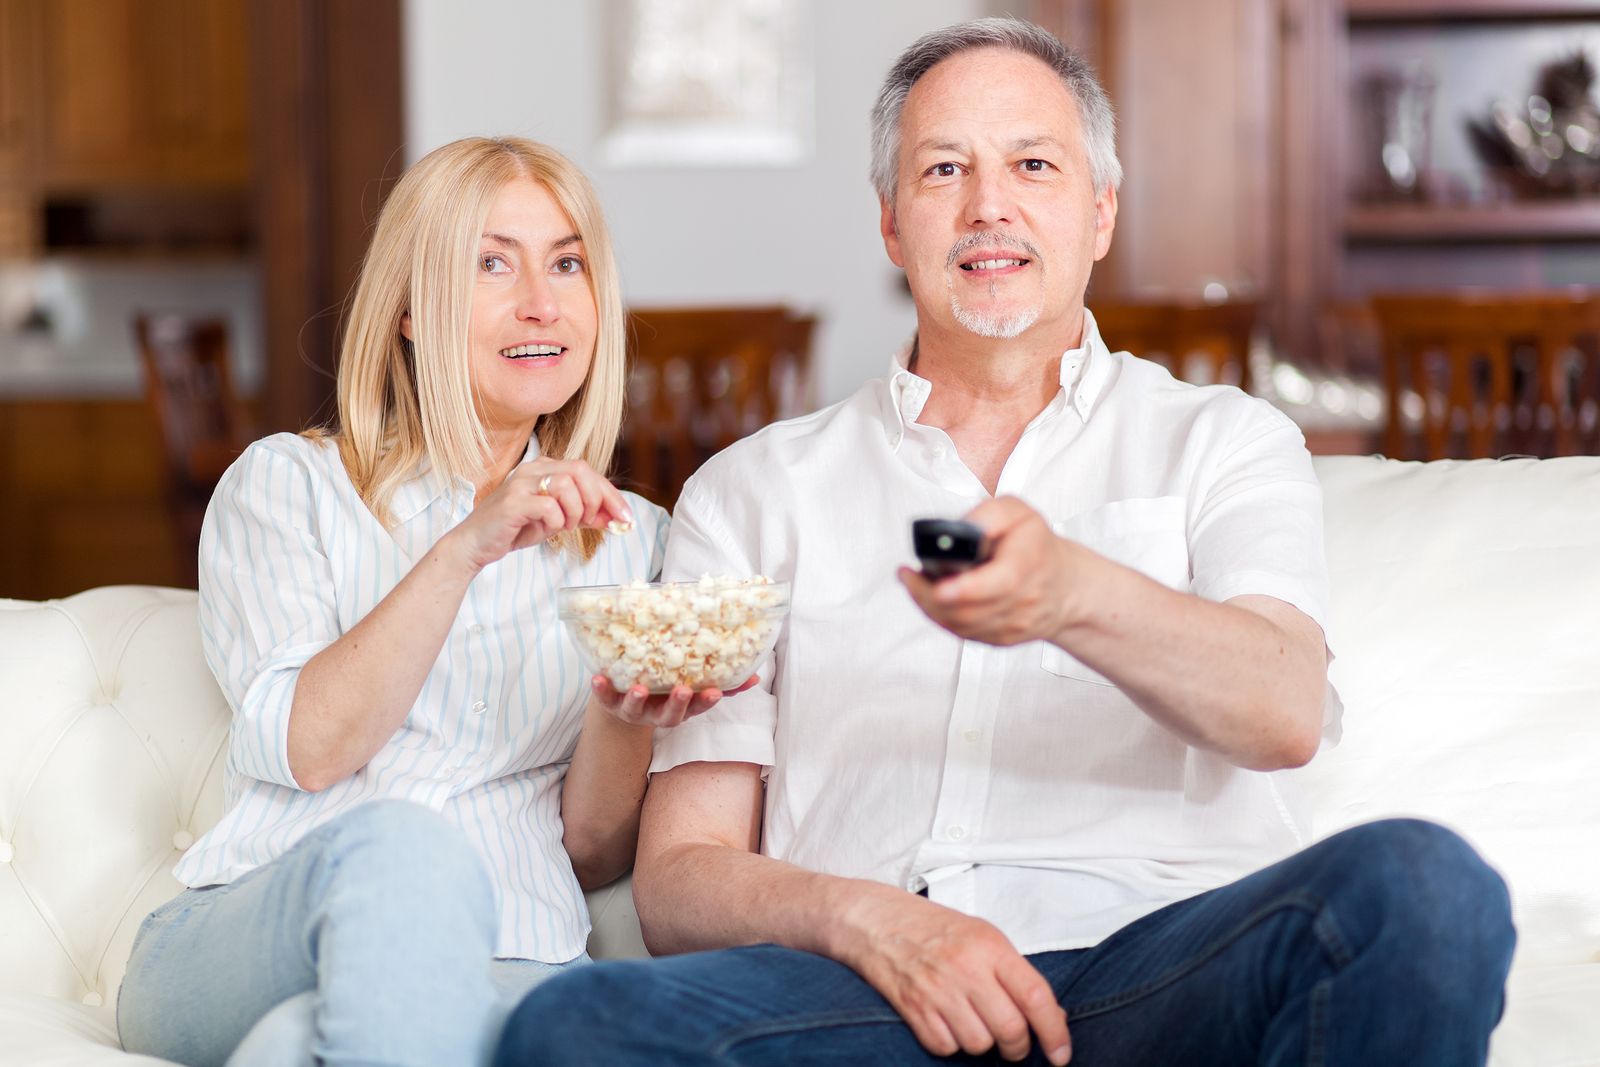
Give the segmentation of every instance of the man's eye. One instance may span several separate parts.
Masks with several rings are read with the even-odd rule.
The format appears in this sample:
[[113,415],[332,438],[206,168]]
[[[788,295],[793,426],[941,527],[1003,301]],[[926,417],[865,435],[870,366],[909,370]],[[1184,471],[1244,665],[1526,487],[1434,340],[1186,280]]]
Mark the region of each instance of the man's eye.
[[503,257],[497,254],[486,254],[480,257],[480,269],[488,273],[502,273],[510,270],[509,265]]
[[554,272],[559,273],[575,274],[583,272],[583,261],[577,256],[563,256],[554,263]]
[[947,162],[934,165],[929,172],[931,175],[941,177],[953,177],[957,172],[957,164]]
[[1049,163],[1040,159],[1028,159],[1023,161],[1021,165],[1025,171],[1034,172],[1042,172],[1046,170],[1050,167]]

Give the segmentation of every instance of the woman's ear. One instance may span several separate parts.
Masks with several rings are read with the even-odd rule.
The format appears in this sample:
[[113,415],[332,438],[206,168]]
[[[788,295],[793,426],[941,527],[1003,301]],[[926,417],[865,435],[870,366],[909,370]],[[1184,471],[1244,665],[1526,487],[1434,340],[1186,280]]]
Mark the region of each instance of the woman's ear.
[[408,312],[404,312],[400,324],[400,331],[403,337],[408,341],[414,341],[410,316]]

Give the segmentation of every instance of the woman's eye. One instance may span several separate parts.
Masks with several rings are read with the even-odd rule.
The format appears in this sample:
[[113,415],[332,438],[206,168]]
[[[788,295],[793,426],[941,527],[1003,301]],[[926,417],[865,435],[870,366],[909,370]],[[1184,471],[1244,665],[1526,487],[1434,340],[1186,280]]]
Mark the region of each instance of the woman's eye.
[[554,265],[554,273],[581,273],[583,269],[583,261],[577,256],[565,256],[558,259]]
[[480,269],[488,273],[503,273],[510,270],[509,265],[503,257],[497,254],[486,254],[480,257]]

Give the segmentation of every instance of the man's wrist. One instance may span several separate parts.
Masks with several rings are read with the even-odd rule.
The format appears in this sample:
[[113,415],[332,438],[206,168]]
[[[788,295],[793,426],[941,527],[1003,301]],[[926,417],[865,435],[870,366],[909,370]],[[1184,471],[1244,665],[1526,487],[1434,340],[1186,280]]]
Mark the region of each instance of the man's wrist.
[[883,929],[881,918],[891,896],[905,896],[905,892],[894,887],[866,880],[829,877],[826,881],[821,897],[821,914],[826,917],[823,942],[819,947],[820,952],[860,972],[861,965],[871,953],[875,934]]

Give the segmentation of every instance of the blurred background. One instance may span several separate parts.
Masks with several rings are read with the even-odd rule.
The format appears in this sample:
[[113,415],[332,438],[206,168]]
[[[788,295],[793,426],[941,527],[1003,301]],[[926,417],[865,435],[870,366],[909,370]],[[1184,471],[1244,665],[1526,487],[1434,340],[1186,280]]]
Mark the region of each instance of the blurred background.
[[915,323],[902,278],[884,256],[867,171],[867,111],[889,62],[922,31],[979,16],[1011,13],[1045,24],[1096,63],[1117,105],[1125,178],[1114,250],[1095,274],[1088,299],[1111,346],[1161,360],[1190,381],[1239,384],[1289,411],[1316,453],[1381,451],[1401,458],[1600,452],[1600,91],[1600,0],[594,0],[0,0],[0,597],[44,598],[109,583],[190,584],[200,519],[213,482],[248,439],[327,420],[339,317],[376,211],[399,172],[433,147],[467,134],[521,134],[558,146],[594,179],[617,240],[634,333],[630,415],[618,476],[665,504],[704,457],[768,421],[839,400],[884,369]]

